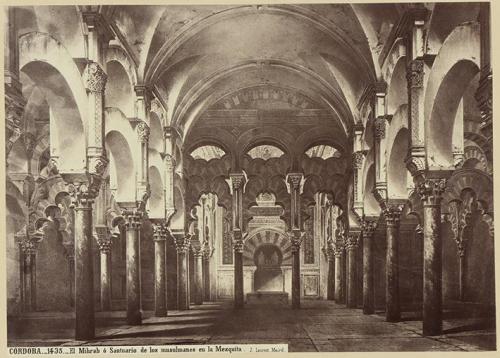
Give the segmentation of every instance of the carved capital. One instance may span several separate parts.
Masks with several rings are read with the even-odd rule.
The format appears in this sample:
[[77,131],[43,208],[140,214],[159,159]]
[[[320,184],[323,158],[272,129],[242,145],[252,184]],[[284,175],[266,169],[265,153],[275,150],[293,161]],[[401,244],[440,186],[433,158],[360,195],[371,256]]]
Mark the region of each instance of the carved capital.
[[361,169],[366,153],[365,151],[357,151],[352,154],[352,161],[353,169]]
[[158,221],[152,221],[153,235],[153,240],[156,241],[166,241],[167,237],[167,229],[165,223]]
[[389,226],[395,226],[399,225],[404,206],[403,204],[398,204],[394,205],[388,205],[386,208],[383,212],[384,215],[386,220],[386,225]]
[[89,172],[92,174],[99,176],[103,176],[106,170],[107,166],[109,162],[106,157],[101,155],[102,156],[89,156],[88,158],[88,162]]
[[422,182],[418,184],[416,189],[419,194],[424,205],[431,206],[437,206],[441,204],[442,196],[446,188],[446,179],[438,178],[425,178]]
[[300,188],[300,186],[303,176],[303,174],[301,173],[290,173],[287,175],[287,179],[288,183],[290,183],[292,189],[297,190],[301,189]]
[[426,169],[426,161],[425,156],[420,156],[412,155],[410,154],[405,160],[406,166],[408,170],[411,174],[413,178],[417,178],[422,176]]
[[84,83],[88,91],[93,92],[99,93],[103,93],[106,85],[107,79],[107,75],[98,63],[94,62],[89,62],[84,70],[83,75]]
[[244,185],[245,181],[245,177],[243,173],[237,173],[233,174],[230,174],[230,178],[233,191],[235,190],[239,190]]
[[176,249],[178,253],[186,253],[188,252],[191,245],[191,239],[190,235],[185,235],[187,236],[178,236],[174,238]]
[[191,251],[193,252],[193,256],[196,258],[202,258],[204,253],[204,251],[201,245],[196,245],[198,246],[191,245]]
[[423,87],[424,67],[424,61],[419,59],[417,59],[410,62],[407,68],[407,79],[408,87],[411,88],[419,88]]
[[72,201],[72,205],[77,209],[84,210],[91,210],[94,199],[98,196],[99,190],[101,183],[102,178],[97,176],[87,175],[88,180],[78,179],[74,181],[67,184],[67,190],[70,196]]
[[375,220],[362,219],[361,224],[362,232],[364,236],[369,238],[373,238],[373,236],[377,227],[377,223],[379,223]]
[[149,141],[150,132],[150,128],[149,127],[146,123],[141,121],[137,126],[137,132],[139,140],[143,143],[145,143]]
[[26,255],[35,255],[38,247],[39,240],[35,238],[30,238],[26,237],[19,242],[19,243],[21,251]]
[[346,248],[348,250],[355,250],[358,246],[359,241],[360,233],[355,233],[351,232],[347,235]]
[[97,227],[95,228],[97,235],[97,239],[96,239],[98,247],[101,253],[109,253],[111,252],[112,242],[110,233],[108,231],[107,227],[103,226],[104,227]]
[[122,215],[124,219],[124,223],[126,230],[139,230],[142,224],[143,213],[141,210],[133,209],[124,209],[126,210],[122,210]]

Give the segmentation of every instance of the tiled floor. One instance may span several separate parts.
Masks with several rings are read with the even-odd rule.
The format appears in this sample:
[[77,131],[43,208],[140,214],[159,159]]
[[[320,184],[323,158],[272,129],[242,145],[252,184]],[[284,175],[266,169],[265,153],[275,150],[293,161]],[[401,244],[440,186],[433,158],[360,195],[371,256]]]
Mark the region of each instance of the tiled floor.
[[39,313],[30,319],[25,331],[14,339],[10,336],[10,345],[146,345],[205,343],[286,343],[290,351],[469,351],[495,350],[496,345],[496,337],[494,328],[487,328],[481,319],[447,319],[444,323],[444,335],[435,337],[422,337],[421,332],[421,321],[412,320],[395,323],[386,323],[382,315],[363,315],[359,309],[348,309],[332,302],[322,301],[304,301],[300,310],[293,310],[286,306],[247,306],[242,310],[234,311],[230,303],[215,303],[194,306],[188,311],[171,311],[166,318],[151,317],[151,312],[146,312],[142,326],[125,326],[124,321],[124,312],[97,313],[97,336],[95,341],[83,342],[72,341],[72,323],[70,314],[51,319],[52,322],[58,321],[66,323],[56,324],[52,323],[47,328],[42,323],[48,319]]

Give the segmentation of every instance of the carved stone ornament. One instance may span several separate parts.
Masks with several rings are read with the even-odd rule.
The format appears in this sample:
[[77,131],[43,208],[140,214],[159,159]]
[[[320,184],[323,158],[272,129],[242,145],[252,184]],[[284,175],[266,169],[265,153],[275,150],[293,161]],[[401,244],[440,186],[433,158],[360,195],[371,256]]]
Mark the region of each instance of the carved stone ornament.
[[374,128],[374,132],[375,138],[379,140],[385,138],[386,132],[386,121],[385,117],[380,117],[375,119]]
[[174,241],[175,243],[176,249],[178,253],[187,253],[189,250],[191,243],[190,237],[188,234],[187,236],[181,237],[175,237]]
[[295,190],[297,190],[300,188],[300,184],[302,180],[303,176],[303,174],[301,173],[290,173],[292,174],[288,174],[288,182],[293,186],[291,187]]
[[34,238],[25,238],[19,242],[20,247],[22,251],[25,255],[29,255],[36,254],[36,253],[38,246],[39,241]]
[[107,236],[109,237],[98,237],[97,240],[97,244],[100,251],[100,252],[107,253],[111,252],[112,243],[111,236]]
[[99,64],[95,62],[89,62],[86,67],[83,74],[84,82],[86,87],[89,91],[94,92],[103,93],[104,91],[107,80],[107,76]]
[[409,64],[407,68],[407,79],[408,87],[412,88],[413,87],[422,87],[423,85],[423,76],[424,64],[423,60],[414,60],[409,63]]
[[377,221],[375,220],[371,220],[363,219],[361,222],[362,232],[365,237],[367,237],[372,238],[377,227]]
[[237,190],[241,188],[244,183],[245,177],[243,174],[231,174],[230,177],[233,190]]
[[36,139],[34,135],[30,133],[25,133],[23,136],[23,140],[26,151],[28,158],[31,158],[33,154],[34,149],[36,145]]
[[140,122],[137,127],[137,131],[139,139],[142,142],[148,142],[149,140],[150,133],[150,129],[148,125],[144,122]]
[[358,246],[360,233],[349,233],[347,236],[346,249],[349,250],[353,250],[357,248]]
[[140,210],[122,210],[122,215],[124,219],[125,228],[128,230],[130,229],[134,230],[138,230],[142,224],[143,212]]
[[91,177],[90,181],[82,182],[84,181],[76,181],[72,183],[67,184],[67,190],[70,196],[72,201],[72,205],[77,208],[84,208],[91,209],[91,205],[93,204],[94,200],[98,195],[99,189],[101,182],[101,178],[92,176]]
[[193,246],[192,244],[191,249],[192,253],[193,251],[193,255],[195,258],[199,258],[203,256],[204,252],[202,247],[200,246],[202,245],[197,246]]
[[422,174],[426,169],[426,162],[425,157],[415,156],[409,155],[405,160],[406,166],[408,170],[414,178],[422,175]]
[[428,205],[437,206],[441,204],[442,196],[446,188],[446,179],[438,178],[427,178],[417,185],[417,190],[424,204],[424,205]]
[[106,170],[107,166],[109,162],[106,157],[102,156],[94,156],[88,158],[89,172],[96,175],[103,176]]
[[156,223],[152,223],[153,233],[153,240],[156,241],[166,241],[167,235],[167,231],[166,227],[164,223],[154,222]]
[[399,204],[401,205],[388,205],[384,211],[383,212],[383,213],[385,217],[387,226],[394,226],[399,225],[404,206],[405,205]]
[[23,116],[24,108],[24,103],[20,103],[19,101],[14,100],[8,96],[5,96],[5,117],[7,126],[17,127],[21,127],[21,120]]
[[352,161],[353,169],[361,169],[365,156],[365,152],[363,151],[357,151],[352,154]]

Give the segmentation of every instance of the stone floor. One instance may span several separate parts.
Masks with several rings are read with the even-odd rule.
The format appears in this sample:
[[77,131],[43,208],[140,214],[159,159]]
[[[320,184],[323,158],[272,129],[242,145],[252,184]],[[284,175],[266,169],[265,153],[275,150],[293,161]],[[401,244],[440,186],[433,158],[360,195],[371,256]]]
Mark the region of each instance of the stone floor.
[[359,309],[348,309],[341,305],[326,301],[304,301],[300,310],[293,310],[286,306],[267,307],[260,305],[247,305],[244,310],[234,311],[230,303],[206,303],[201,306],[194,306],[188,311],[170,311],[167,318],[152,317],[152,312],[145,312],[142,326],[128,326],[124,324],[124,312],[98,312],[96,319],[98,327],[96,341],[76,342],[72,339],[72,314],[34,313],[18,326],[17,332],[9,334],[9,346],[62,345],[153,345],[203,343],[213,344],[252,343],[275,343],[288,344],[289,351],[472,351],[496,350],[496,334],[491,322],[486,324],[484,319],[460,318],[447,318],[444,322],[444,334],[436,337],[423,337],[421,333],[421,321],[410,316],[402,322],[394,323],[385,322],[383,314],[363,315]]

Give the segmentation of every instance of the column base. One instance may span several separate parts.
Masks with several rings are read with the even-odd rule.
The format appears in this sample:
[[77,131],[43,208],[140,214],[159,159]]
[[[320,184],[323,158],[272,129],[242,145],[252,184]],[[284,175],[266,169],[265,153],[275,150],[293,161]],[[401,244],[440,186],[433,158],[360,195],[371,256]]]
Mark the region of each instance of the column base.
[[127,324],[130,325],[141,325],[142,323],[142,316],[141,312],[137,312],[137,313],[128,314],[126,320]]

